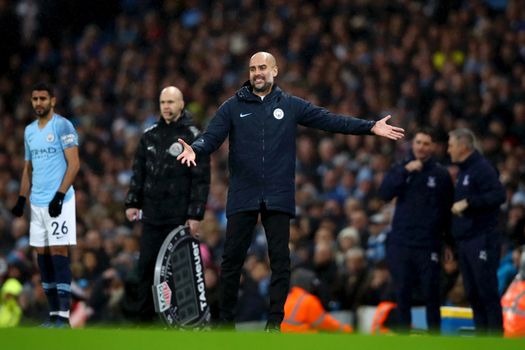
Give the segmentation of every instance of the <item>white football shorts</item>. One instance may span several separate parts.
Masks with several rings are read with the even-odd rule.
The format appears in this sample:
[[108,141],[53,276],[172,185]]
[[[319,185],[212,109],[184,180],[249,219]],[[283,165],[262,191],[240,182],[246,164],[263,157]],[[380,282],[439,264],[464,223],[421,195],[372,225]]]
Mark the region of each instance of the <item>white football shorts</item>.
[[63,203],[61,214],[57,217],[51,218],[48,212],[48,207],[39,207],[31,204],[30,237],[30,246],[36,247],[76,245],[76,214],[75,195],[67,201]]

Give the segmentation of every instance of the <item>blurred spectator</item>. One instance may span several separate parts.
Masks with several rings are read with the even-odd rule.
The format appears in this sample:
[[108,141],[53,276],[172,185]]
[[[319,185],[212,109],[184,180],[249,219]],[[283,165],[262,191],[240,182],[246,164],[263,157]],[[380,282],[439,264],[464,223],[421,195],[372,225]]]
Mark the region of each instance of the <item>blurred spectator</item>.
[[[238,304],[238,312],[235,318],[235,322],[258,321],[267,319],[268,299],[265,295],[261,294],[261,290],[259,282],[256,278],[269,278],[268,274],[269,270],[267,265],[263,266],[267,262],[261,262],[255,255],[251,255],[246,258],[245,268],[241,276],[241,280]],[[258,274],[255,270],[259,269],[260,271]]]
[[499,295],[502,296],[512,282],[518,271],[520,260],[521,253],[522,247],[517,247],[511,251],[501,258],[500,264],[497,271],[498,287]]
[[386,245],[387,237],[389,233],[388,221],[384,213],[378,213],[371,216],[370,221],[369,230],[370,234],[368,238],[366,252],[367,259],[374,264],[385,260],[386,256]]
[[13,278],[8,278],[0,287],[0,328],[16,327],[19,324],[22,317],[22,310],[18,302],[18,298],[21,293],[23,288],[20,282]]
[[463,283],[461,275],[459,271],[459,262],[455,259],[445,259],[443,262],[443,266],[440,279],[440,297],[441,305],[448,306],[462,306],[469,304],[463,289]]
[[360,247],[360,240],[359,235],[356,229],[351,227],[347,227],[340,231],[337,237],[338,248],[335,259],[339,269],[343,267],[345,259],[346,252],[353,248]]
[[110,324],[115,324],[123,321],[124,320],[120,306],[123,300],[124,294],[124,282],[116,269],[108,269],[99,275],[99,278],[94,282],[89,300],[87,300],[88,314],[89,322],[98,323],[102,322]]
[[394,298],[394,294],[393,287],[391,279],[391,275],[387,267],[386,263],[383,261],[375,264],[371,270],[371,277],[370,282],[364,292],[363,304],[368,305],[377,305],[383,301],[392,301]]
[[285,333],[309,333],[321,331],[341,332],[350,333],[353,331],[352,326],[341,323],[328,313],[324,309],[320,301],[315,295],[316,286],[315,273],[305,269],[300,268],[292,272],[290,284],[292,288],[288,294],[285,306],[285,316],[282,325],[282,331]]
[[525,337],[525,258],[525,254],[521,246],[517,253],[518,265],[518,272],[508,289],[502,297],[501,301],[503,312],[503,319],[504,333],[505,337]]
[[318,277],[320,284],[319,289],[320,291],[319,296],[323,304],[328,310],[338,310],[340,307],[340,302],[336,300],[335,295],[339,287],[337,272],[338,272],[337,265],[335,261],[334,250],[335,246],[333,240],[331,241],[320,241],[314,245],[314,249],[312,269]]
[[345,255],[345,261],[344,268],[340,273],[340,277],[342,282],[340,294],[340,299],[342,302],[342,309],[348,310],[357,311],[357,307],[364,304],[366,290],[371,282],[372,277],[363,248],[356,247],[348,250]]
[[359,234],[359,239],[363,248],[366,248],[367,242],[368,244],[368,239],[370,235],[368,226],[369,224],[369,220],[367,215],[365,211],[359,207],[353,209],[347,202],[347,206],[346,211],[348,215],[349,212],[349,221],[350,227],[355,229]]

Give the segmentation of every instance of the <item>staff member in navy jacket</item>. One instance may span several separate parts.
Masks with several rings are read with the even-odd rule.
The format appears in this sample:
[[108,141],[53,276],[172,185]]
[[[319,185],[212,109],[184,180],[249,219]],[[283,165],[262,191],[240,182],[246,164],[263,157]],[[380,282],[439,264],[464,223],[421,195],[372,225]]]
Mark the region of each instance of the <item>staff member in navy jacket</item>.
[[288,292],[290,276],[289,242],[289,220],[295,213],[295,188],[294,184],[296,151],[296,129],[298,124],[328,131],[349,134],[375,134],[395,140],[402,138],[404,129],[387,125],[388,116],[376,122],[337,115],[297,97],[289,95],[273,83],[278,71],[275,58],[267,52],[258,52],[251,57],[249,64],[249,80],[219,108],[209,125],[207,131],[190,146],[181,140],[186,150],[178,157],[184,165],[195,165],[196,153],[200,156],[214,152],[229,135],[229,154],[230,180],[227,204],[227,230],[221,271],[220,294],[220,322],[230,325],[234,319],[234,310],[237,300],[240,273],[259,215],[266,232],[272,275],[270,285],[270,308],[266,331],[279,331],[284,314],[284,305]]
[[455,186],[454,203],[452,207],[453,218],[452,223],[452,233],[457,243],[460,268],[463,278],[465,290],[472,307],[475,326],[478,333],[502,334],[502,311],[498,291],[497,275],[500,253],[500,240],[496,231],[497,219],[500,205],[505,202],[505,192],[494,167],[474,148],[475,138],[472,132],[467,129],[456,129],[449,133],[448,151],[452,162],[458,164],[460,169]]
[[397,198],[392,228],[388,235],[387,246],[387,261],[392,275],[396,293],[398,311],[399,325],[402,330],[408,330],[411,323],[411,301],[415,283],[419,280],[426,304],[426,316],[429,329],[439,332],[441,322],[440,313],[440,292],[439,287],[440,269],[439,258],[445,235],[449,237],[452,200],[453,196],[453,183],[447,170],[431,157],[434,147],[432,131],[427,128],[417,130],[412,141],[412,151],[408,159],[392,168],[386,175],[380,188],[380,196],[387,201]]

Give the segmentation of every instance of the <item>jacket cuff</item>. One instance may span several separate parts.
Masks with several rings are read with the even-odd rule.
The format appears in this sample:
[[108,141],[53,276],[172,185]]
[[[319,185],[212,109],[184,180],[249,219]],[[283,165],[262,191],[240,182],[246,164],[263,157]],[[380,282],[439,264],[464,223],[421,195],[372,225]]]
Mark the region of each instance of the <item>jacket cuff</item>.
[[194,144],[192,144],[191,147],[197,156],[203,156],[201,155],[205,154],[205,152],[202,148]]
[[375,121],[371,120],[373,121],[368,121],[369,123],[369,133],[367,134],[371,135],[375,135],[376,134],[372,132],[372,128],[375,126],[376,122],[377,121]]
[[141,201],[137,200],[136,199],[132,197],[133,198],[127,198],[124,204],[126,209],[131,208],[141,208],[142,206],[142,205]]
[[205,207],[204,205],[194,204],[190,204],[188,208],[187,215],[188,219],[198,220],[202,220],[204,216],[205,211]]
[[466,200],[467,204],[467,208],[476,208],[480,206],[479,203],[479,201],[474,197],[465,197],[464,200]]

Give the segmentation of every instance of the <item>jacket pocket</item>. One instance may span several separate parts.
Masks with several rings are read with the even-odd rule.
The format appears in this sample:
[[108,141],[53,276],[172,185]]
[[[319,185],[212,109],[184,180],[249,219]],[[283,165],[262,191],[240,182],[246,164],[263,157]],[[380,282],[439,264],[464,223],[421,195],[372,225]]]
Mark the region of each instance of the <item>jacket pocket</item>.
[[453,215],[453,232],[455,235],[462,236],[468,236],[468,233],[472,230],[473,224],[473,220],[469,217]]

